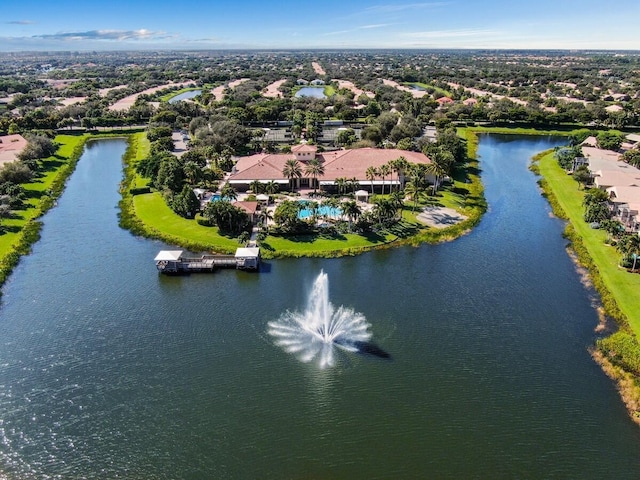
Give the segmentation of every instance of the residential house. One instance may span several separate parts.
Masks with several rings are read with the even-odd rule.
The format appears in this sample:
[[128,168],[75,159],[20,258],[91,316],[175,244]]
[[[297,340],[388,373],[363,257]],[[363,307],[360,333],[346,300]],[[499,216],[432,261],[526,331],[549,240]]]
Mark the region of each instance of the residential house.
[[6,163],[12,162],[16,160],[18,155],[27,145],[27,141],[21,134],[14,134],[10,135],[0,136],[0,167]]

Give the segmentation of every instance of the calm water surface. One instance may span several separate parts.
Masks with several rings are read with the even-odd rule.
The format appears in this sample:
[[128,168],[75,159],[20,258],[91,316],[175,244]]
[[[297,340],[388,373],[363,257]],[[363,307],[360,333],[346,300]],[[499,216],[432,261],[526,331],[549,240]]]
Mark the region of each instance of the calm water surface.
[[300,89],[296,92],[295,97],[310,97],[323,99],[327,97],[324,93],[324,86],[319,87],[304,87]]
[[173,97],[168,100],[168,103],[175,103],[179,101],[190,99],[191,99],[201,94],[203,92],[200,90],[190,90],[177,95]]
[[[591,305],[593,293],[583,287],[565,251],[561,222],[553,218],[527,166],[532,154],[560,143],[556,138],[482,137],[479,150],[490,210],[473,233],[451,243],[370,253],[355,258],[273,261],[259,274],[230,271],[186,277],[159,277],[152,260],[163,244],[132,236],[117,226],[118,186],[125,143],[122,139],[90,143],[57,207],[45,216],[42,237],[5,285],[0,312],[0,469],[8,479],[77,478],[175,479],[246,478],[386,479],[391,478],[599,478],[636,479],[640,477],[640,430],[630,421],[613,385],[591,360],[586,348],[593,343],[597,317]],[[391,361],[343,353],[332,370],[302,363],[272,344],[266,325],[287,310],[304,310],[308,290],[321,269],[329,274],[331,302],[362,312],[370,323],[374,341],[394,357]]]

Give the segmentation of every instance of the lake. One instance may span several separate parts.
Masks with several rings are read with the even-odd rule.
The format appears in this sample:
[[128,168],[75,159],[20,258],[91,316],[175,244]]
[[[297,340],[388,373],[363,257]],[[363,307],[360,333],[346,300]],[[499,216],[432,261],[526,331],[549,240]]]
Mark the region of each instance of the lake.
[[[89,143],[57,206],[45,216],[42,237],[29,256],[24,257],[3,289],[0,322],[0,475],[12,479],[79,478],[175,479],[314,478],[386,479],[391,478],[524,478],[637,479],[640,475],[640,429],[630,420],[613,384],[590,358],[587,348],[594,343],[597,315],[593,307],[594,293],[583,285],[566,251],[562,221],[553,218],[528,166],[532,154],[562,143],[561,138],[482,136],[479,148],[489,210],[472,233],[450,243],[387,250],[338,259],[293,259],[268,262],[259,274],[226,270],[173,278],[158,274],[152,258],[167,245],[134,236],[118,227],[118,191],[126,142],[118,139]],[[305,311],[312,284],[322,270],[328,275],[330,302],[366,316],[372,342],[391,355],[391,359],[338,351],[334,367],[321,369],[316,362],[304,363],[275,344],[268,326],[287,312]]]
[[294,96],[298,98],[301,97],[311,97],[321,99],[327,98],[324,92],[324,85],[319,87],[303,87],[296,92]]

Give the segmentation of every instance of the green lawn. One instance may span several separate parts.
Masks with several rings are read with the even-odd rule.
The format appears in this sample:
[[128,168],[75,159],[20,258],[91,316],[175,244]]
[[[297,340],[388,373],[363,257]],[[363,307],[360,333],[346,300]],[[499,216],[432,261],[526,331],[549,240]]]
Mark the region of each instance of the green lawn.
[[7,254],[11,252],[20,241],[23,227],[31,220],[37,218],[43,213],[40,204],[40,200],[43,196],[48,194],[60,172],[62,167],[66,165],[77,147],[85,142],[88,136],[59,135],[54,139],[60,146],[55,156],[42,160],[40,173],[32,182],[23,185],[27,198],[27,208],[15,211],[13,218],[3,220],[2,224],[6,231],[0,235],[0,258],[4,258]]
[[637,337],[640,337],[640,275],[629,273],[618,266],[620,255],[613,247],[605,244],[606,235],[604,231],[591,229],[583,219],[583,211],[582,202],[584,194],[572,177],[566,174],[550,153],[541,158],[539,165],[540,171],[564,212],[571,222],[576,232],[583,240],[584,245],[593,261],[597,266],[598,272],[604,284],[611,294],[626,317],[631,328]]
[[324,94],[329,98],[333,97],[336,93],[336,90],[333,85],[326,85],[324,88]]
[[453,96],[452,92],[433,85],[428,84],[419,82],[409,82],[404,85],[410,87],[415,86],[420,87],[426,89],[434,89],[436,93],[437,92],[443,95],[448,97],[452,97]]
[[218,252],[234,252],[239,245],[237,239],[224,237],[218,234],[218,229],[214,227],[207,227],[200,225],[195,221],[183,218],[174,213],[166,204],[159,192],[134,196],[133,201],[136,215],[150,231],[160,234],[170,242],[183,245],[199,245]]

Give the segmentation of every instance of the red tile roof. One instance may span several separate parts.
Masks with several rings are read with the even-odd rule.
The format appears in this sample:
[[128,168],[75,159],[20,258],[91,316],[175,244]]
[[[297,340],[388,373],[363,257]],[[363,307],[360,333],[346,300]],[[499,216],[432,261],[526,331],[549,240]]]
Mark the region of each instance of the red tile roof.
[[19,134],[11,134],[13,135],[0,136],[0,165],[17,160],[17,156],[27,145],[27,140]]
[[[316,157],[323,163],[325,174],[317,180],[331,181],[341,177],[356,178],[361,181],[366,181],[366,169],[371,166],[377,168],[402,156],[410,163],[427,164],[432,161],[423,153],[392,149],[362,148],[360,149],[342,150],[317,154]],[[282,173],[287,160],[292,160],[292,154],[258,154],[241,158],[236,165],[236,173],[230,176],[230,181],[275,180],[287,180]],[[304,175],[304,165],[301,161],[301,169]]]

